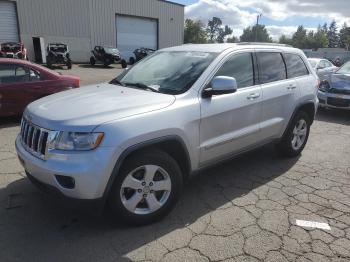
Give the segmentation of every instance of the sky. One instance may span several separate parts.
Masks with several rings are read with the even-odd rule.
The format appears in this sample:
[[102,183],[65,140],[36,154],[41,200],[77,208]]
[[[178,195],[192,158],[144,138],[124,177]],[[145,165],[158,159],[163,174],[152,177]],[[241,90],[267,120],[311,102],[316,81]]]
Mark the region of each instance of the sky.
[[214,16],[220,17],[224,25],[227,24],[233,29],[233,35],[239,37],[242,33],[244,28],[255,24],[257,15],[261,13],[262,17],[260,23],[266,25],[267,29],[274,40],[276,40],[283,34],[290,36],[296,31],[298,25],[302,25],[309,30],[315,30],[319,24],[330,23],[334,18],[340,28],[344,22],[350,23],[350,0],[255,0],[172,0],[170,1],[186,5],[185,10],[185,17],[188,18],[201,20],[205,23]]

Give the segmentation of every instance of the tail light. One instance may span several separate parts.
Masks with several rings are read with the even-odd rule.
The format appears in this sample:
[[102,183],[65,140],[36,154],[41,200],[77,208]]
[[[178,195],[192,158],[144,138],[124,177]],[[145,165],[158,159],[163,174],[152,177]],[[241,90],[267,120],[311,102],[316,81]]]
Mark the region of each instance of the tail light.
[[74,87],[76,88],[80,87],[80,78],[79,78],[75,80],[74,81]]

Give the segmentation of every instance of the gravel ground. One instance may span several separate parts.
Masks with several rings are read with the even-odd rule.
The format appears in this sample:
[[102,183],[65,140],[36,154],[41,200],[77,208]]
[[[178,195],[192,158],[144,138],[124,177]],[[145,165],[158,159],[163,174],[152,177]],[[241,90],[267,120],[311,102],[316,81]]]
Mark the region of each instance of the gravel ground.
[[[244,261],[248,262],[253,261],[350,261],[350,112],[331,110],[319,112],[312,128],[309,141],[303,153],[299,158],[291,159],[280,158],[275,152],[272,146],[268,146],[202,172],[190,180],[179,203],[173,212],[161,222],[149,226],[133,228],[116,225],[107,217],[93,217],[81,211],[67,207],[54,201],[31,185],[17,159],[13,142],[20,128],[14,119],[6,120],[0,127],[0,261]],[[296,220],[303,220],[327,223],[331,229],[302,228],[296,224]]]

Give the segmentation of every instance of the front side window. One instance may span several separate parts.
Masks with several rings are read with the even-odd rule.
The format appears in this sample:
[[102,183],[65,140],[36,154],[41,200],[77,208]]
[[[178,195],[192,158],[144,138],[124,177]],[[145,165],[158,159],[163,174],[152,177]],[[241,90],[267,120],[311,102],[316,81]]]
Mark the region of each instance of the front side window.
[[328,68],[334,66],[331,64],[332,63],[326,60],[324,60],[325,66],[326,67]]
[[29,72],[27,68],[21,66],[17,66],[12,64],[0,64],[0,83],[7,84],[14,83],[25,82],[29,81]]
[[243,54],[239,54],[235,55],[228,60],[223,65],[216,74],[216,76],[225,76],[234,77],[236,80],[238,88],[248,87],[249,86],[253,86],[254,84],[254,70],[253,65],[252,54],[250,53],[241,53]]
[[259,52],[256,54],[258,59],[260,72],[260,80],[262,84],[286,79],[286,71],[284,62],[280,53],[268,52]]
[[319,62],[318,69],[322,69],[326,68],[326,65],[324,60],[322,60]]
[[30,71],[30,81],[40,81],[41,79],[40,73],[32,69],[28,70]]
[[117,82],[112,80],[111,83],[117,83],[132,87],[136,87],[144,89],[149,88],[158,92],[168,94],[180,94],[185,92],[192,87],[192,86],[214,59],[218,55],[215,53],[192,51],[161,51],[147,57],[116,78]]
[[285,61],[287,69],[287,72],[288,78],[293,78],[302,76],[307,75],[309,74],[308,70],[305,65],[303,61],[299,55],[295,54],[284,54]]

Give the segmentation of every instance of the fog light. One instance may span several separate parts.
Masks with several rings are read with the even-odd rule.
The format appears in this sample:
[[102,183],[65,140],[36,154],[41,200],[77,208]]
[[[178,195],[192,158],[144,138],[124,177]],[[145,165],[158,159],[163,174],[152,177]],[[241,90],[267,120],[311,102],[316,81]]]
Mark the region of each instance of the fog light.
[[74,178],[68,176],[56,175],[55,176],[55,177],[58,183],[63,187],[69,189],[73,189],[75,186],[75,182]]

